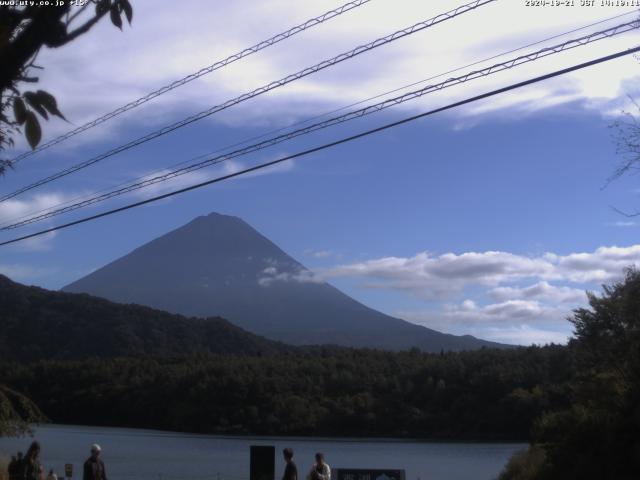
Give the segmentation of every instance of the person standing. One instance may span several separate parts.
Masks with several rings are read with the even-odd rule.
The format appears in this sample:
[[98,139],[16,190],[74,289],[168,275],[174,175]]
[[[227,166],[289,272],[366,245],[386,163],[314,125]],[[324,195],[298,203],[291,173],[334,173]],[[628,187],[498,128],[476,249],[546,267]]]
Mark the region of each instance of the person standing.
[[16,464],[14,466],[14,479],[17,480],[23,480],[24,476],[24,458],[23,454],[20,450],[17,454]]
[[7,470],[9,478],[9,480],[16,480],[18,463],[17,459],[15,455],[11,456],[11,460],[8,465]]
[[283,450],[283,454],[286,464],[285,469],[283,477],[283,480],[298,480],[297,469],[295,462],[293,460],[293,456],[294,454],[292,448],[286,448]]
[[101,453],[101,448],[97,443],[91,446],[91,456],[85,461],[83,471],[83,480],[107,480],[106,472],[104,463],[100,457]]
[[58,480],[58,478],[56,474],[55,474],[53,469],[50,469],[49,473],[46,479],[47,480]]
[[324,454],[319,452],[315,454],[315,458],[316,462],[311,469],[307,477],[307,480],[331,480],[331,470],[329,466],[325,461]]
[[25,480],[44,480],[44,471],[39,459],[40,451],[41,451],[40,444],[35,440],[30,446],[22,462],[22,470],[20,474],[21,478]]

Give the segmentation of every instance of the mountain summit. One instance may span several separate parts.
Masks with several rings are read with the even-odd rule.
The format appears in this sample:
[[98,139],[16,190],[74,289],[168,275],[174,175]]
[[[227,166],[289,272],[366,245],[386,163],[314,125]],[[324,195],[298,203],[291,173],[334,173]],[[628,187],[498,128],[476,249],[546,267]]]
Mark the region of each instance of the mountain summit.
[[121,303],[136,303],[178,314],[201,317],[220,316],[245,329],[270,338],[294,344],[334,344],[347,346],[398,349],[416,347],[429,351],[474,349],[483,346],[500,346],[473,337],[448,335],[389,316],[365,306],[327,283],[316,281],[311,272],[238,217],[213,213],[201,217],[138,248],[128,254],[64,288],[66,292],[87,293]]

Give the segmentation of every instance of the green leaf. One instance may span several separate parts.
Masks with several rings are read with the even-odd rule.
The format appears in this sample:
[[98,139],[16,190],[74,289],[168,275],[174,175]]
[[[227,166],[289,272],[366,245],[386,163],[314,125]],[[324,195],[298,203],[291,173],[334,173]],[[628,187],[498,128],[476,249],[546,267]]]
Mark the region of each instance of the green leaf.
[[14,99],[13,105],[14,117],[17,123],[21,125],[25,122],[26,118],[27,110],[25,105],[23,101],[19,96]]
[[66,121],[66,119],[63,115],[58,108],[57,103],[55,97],[47,92],[39,89],[36,93],[37,97],[38,95],[39,103],[51,114],[57,116],[61,118]]
[[120,16],[120,12],[115,4],[111,7],[110,12],[110,17],[113,24],[120,29],[122,29],[122,20]]
[[133,10],[129,0],[119,0],[119,5],[123,12],[124,11],[126,17],[129,24],[131,24],[132,19],[133,15]]
[[42,131],[38,120],[36,116],[32,111],[28,111],[26,115],[25,128],[25,137],[33,150],[37,146],[41,139]]
[[48,120],[48,116],[47,112],[41,104],[40,99],[36,93],[32,92],[24,92],[23,96],[29,105],[35,110],[43,117]]

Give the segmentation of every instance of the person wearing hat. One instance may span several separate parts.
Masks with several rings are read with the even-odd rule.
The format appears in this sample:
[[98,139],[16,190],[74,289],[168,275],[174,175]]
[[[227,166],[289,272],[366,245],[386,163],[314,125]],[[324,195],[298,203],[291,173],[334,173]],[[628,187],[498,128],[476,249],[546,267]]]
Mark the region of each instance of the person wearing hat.
[[83,480],[107,480],[104,463],[100,457],[101,452],[101,448],[97,443],[91,446],[91,456],[84,462],[83,476]]

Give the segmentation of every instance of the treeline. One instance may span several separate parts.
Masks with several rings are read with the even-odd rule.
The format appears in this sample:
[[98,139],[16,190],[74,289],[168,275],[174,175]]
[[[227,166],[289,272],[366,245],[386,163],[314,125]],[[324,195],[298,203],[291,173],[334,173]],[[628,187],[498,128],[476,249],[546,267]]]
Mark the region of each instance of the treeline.
[[71,362],[47,361],[28,364],[0,363],[0,378],[32,399],[53,422],[162,429],[208,433],[283,435],[378,436],[462,439],[528,439],[533,419],[544,412],[564,408],[568,403],[567,383],[572,375],[572,354],[562,345],[504,350],[484,349],[472,352],[429,354],[413,351],[397,353],[368,350],[317,348],[294,352],[257,356],[201,355],[169,359],[123,358]]

